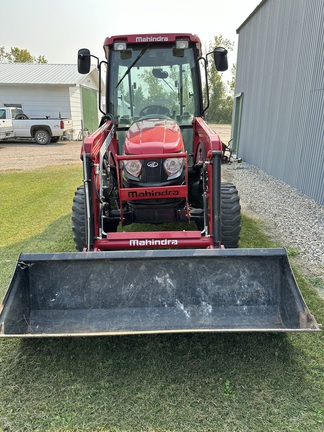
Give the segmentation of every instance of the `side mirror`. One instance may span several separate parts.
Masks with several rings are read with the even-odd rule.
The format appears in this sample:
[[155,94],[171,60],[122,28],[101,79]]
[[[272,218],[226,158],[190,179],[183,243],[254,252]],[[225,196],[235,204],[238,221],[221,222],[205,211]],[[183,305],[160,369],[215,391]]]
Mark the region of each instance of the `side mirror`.
[[90,72],[91,62],[91,57],[89,49],[83,48],[78,51],[78,72],[81,74],[86,74]]
[[227,55],[228,51],[223,47],[216,47],[214,51],[214,62],[215,60],[216,69],[220,72],[226,71],[228,68],[228,62]]

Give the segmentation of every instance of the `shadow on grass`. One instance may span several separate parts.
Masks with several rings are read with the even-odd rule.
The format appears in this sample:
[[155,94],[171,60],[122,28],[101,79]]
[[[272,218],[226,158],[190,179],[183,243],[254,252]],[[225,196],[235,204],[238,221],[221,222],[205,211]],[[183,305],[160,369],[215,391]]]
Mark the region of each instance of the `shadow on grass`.
[[[303,378],[303,371],[298,370],[296,359],[298,354],[286,335],[261,333],[247,334],[203,334],[146,335],[103,337],[29,339],[21,340],[19,348],[21,354],[31,367],[34,362],[42,364],[44,376],[56,375],[60,372],[75,375],[79,379],[86,380],[89,376],[91,385],[96,382],[95,377],[101,380],[114,378],[124,381],[129,374],[133,381],[141,384],[154,376],[154,385],[163,382],[168,385],[185,383],[189,384],[197,381],[201,383],[216,376],[237,379],[240,374],[264,381],[265,376],[272,377],[278,374],[282,379],[286,370],[294,367],[295,377],[299,380]],[[26,363],[21,369],[23,377]],[[99,370],[109,372],[104,374],[98,373]]]
[[[144,335],[117,337],[39,339],[4,342],[15,357],[6,361],[6,373],[3,377],[2,388],[6,390],[3,400],[5,406],[19,406],[19,414],[14,416],[16,424],[26,421],[31,411],[33,416],[30,420],[33,427],[48,431],[45,426],[71,428],[71,430],[99,430],[100,426],[108,430],[181,430],[196,431],[217,430],[217,424],[224,430],[266,430],[268,416],[273,417],[271,423],[284,431],[287,420],[296,416],[303,423],[298,413],[310,402],[310,392],[299,350],[294,347],[293,336],[280,334],[231,334]],[[263,425],[260,429],[253,427],[258,424]]]

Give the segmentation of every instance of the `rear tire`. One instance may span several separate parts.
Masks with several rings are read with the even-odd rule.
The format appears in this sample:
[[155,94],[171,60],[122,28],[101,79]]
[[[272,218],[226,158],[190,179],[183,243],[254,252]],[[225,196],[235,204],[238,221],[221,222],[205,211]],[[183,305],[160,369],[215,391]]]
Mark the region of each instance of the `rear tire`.
[[87,247],[86,240],[86,218],[84,192],[84,186],[79,186],[76,191],[73,199],[72,214],[72,225],[73,237],[76,249],[76,250],[81,251]]
[[237,248],[239,243],[240,238],[241,224],[241,209],[239,197],[238,192],[234,184],[229,183],[225,183],[221,185],[221,206],[222,210],[221,215],[221,240],[223,245],[227,248]]
[[50,142],[51,138],[51,136],[49,132],[47,130],[43,129],[40,129],[35,132],[34,138],[37,144],[42,145],[46,145]]

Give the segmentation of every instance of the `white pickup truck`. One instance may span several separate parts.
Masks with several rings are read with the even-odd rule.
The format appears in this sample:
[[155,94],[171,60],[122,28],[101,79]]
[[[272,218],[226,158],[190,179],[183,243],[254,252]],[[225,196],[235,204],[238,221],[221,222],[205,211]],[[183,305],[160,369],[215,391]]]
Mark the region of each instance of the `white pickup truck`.
[[73,124],[71,119],[46,117],[42,118],[30,118],[25,114],[23,112],[21,108],[11,107],[0,107],[0,140],[20,140],[28,138],[33,138],[39,145],[45,145],[51,142],[57,142],[60,138],[73,132]]

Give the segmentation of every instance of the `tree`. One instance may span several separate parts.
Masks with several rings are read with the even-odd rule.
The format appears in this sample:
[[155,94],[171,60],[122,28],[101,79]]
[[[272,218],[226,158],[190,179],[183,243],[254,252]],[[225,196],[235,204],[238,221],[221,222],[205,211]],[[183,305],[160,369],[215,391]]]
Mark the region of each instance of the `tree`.
[[4,47],[0,47],[0,62],[4,62],[5,60],[5,49]]
[[48,63],[48,62],[44,56],[38,56],[37,58],[31,55],[29,51],[26,49],[20,49],[17,47],[11,47],[10,51],[8,52],[5,51],[5,47],[0,47],[0,62],[17,63],[33,63],[44,64]]
[[[226,94],[226,88],[221,75],[216,69],[212,56],[209,57],[208,71],[207,76],[208,76],[208,80],[210,103],[208,111],[208,121],[219,123],[231,123],[232,111],[233,97]],[[209,44],[209,51],[213,51],[215,47],[223,46],[229,51],[233,50],[234,43],[228,39],[224,39],[222,35],[214,36],[214,41]]]
[[42,55],[38,56],[36,59],[34,58],[36,62],[36,63],[41,64],[47,64],[48,62],[46,58]]
[[232,78],[231,76],[231,81],[229,82],[228,83],[232,92],[233,95],[235,90],[236,76],[236,64],[233,64],[231,70]]

